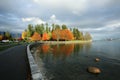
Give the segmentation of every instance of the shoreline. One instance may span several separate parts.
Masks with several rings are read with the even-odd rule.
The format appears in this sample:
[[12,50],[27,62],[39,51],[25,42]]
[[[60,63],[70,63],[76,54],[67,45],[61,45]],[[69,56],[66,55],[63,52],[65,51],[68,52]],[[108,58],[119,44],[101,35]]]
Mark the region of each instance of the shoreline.
[[92,40],[81,41],[75,40],[77,41],[38,41],[38,43],[44,43],[47,44],[45,43],[50,44],[65,44],[78,43],[92,43]]

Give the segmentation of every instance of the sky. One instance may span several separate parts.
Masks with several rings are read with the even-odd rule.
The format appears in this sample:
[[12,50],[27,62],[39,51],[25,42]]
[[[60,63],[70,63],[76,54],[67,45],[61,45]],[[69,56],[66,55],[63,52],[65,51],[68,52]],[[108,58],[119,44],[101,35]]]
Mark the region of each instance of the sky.
[[120,0],[0,0],[0,31],[7,31],[20,33],[24,31],[27,27],[28,24],[33,24],[33,25],[37,24],[46,23],[46,22],[50,24],[54,23],[59,24],[65,24],[69,26],[67,27],[76,27],[81,31],[86,32],[90,32],[93,38],[96,39],[102,39],[112,37],[116,38],[119,37],[120,33]]

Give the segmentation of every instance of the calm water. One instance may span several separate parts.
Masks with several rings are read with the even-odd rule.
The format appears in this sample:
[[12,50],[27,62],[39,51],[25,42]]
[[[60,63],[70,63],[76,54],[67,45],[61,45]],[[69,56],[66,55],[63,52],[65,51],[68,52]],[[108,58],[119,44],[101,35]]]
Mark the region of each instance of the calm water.
[[[116,41],[118,40],[114,41],[97,41],[90,44],[59,44],[55,45],[43,44],[39,44],[32,48],[33,55],[40,68],[42,72],[45,77],[46,80],[120,80],[120,45],[120,41]],[[100,74],[96,75],[92,74],[87,71],[87,68],[90,66],[94,66],[100,68],[102,72]],[[100,58],[100,62],[95,62],[95,58]]]

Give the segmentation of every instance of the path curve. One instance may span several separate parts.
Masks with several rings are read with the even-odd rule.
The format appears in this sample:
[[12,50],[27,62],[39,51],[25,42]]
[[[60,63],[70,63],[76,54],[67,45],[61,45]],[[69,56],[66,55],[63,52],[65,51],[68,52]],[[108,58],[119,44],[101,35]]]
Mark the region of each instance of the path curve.
[[29,64],[27,56],[27,51],[26,47],[28,46],[25,45],[18,45],[20,46],[16,46],[8,49],[4,51],[0,52],[0,79],[3,80],[31,80],[30,75],[31,77],[30,72]]

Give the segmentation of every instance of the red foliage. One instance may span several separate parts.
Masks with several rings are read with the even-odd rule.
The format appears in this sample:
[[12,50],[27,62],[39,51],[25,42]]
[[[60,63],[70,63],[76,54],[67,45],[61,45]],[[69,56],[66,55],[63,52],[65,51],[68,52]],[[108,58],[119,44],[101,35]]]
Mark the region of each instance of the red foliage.
[[57,29],[53,31],[52,34],[52,39],[55,40],[59,40],[60,39],[61,31],[60,29]]
[[54,30],[52,33],[52,39],[57,40],[59,37],[59,40],[73,40],[74,39],[73,35],[71,31],[67,29],[63,29],[65,30]]
[[42,40],[49,40],[50,38],[48,34],[48,33],[45,32],[43,35]]
[[33,36],[31,38],[32,41],[37,41],[41,40],[41,37],[39,33],[35,32],[34,32]]
[[64,30],[63,31],[64,35],[63,35],[66,41],[67,40],[73,40],[74,39],[73,35],[71,31],[67,29],[66,29]]

